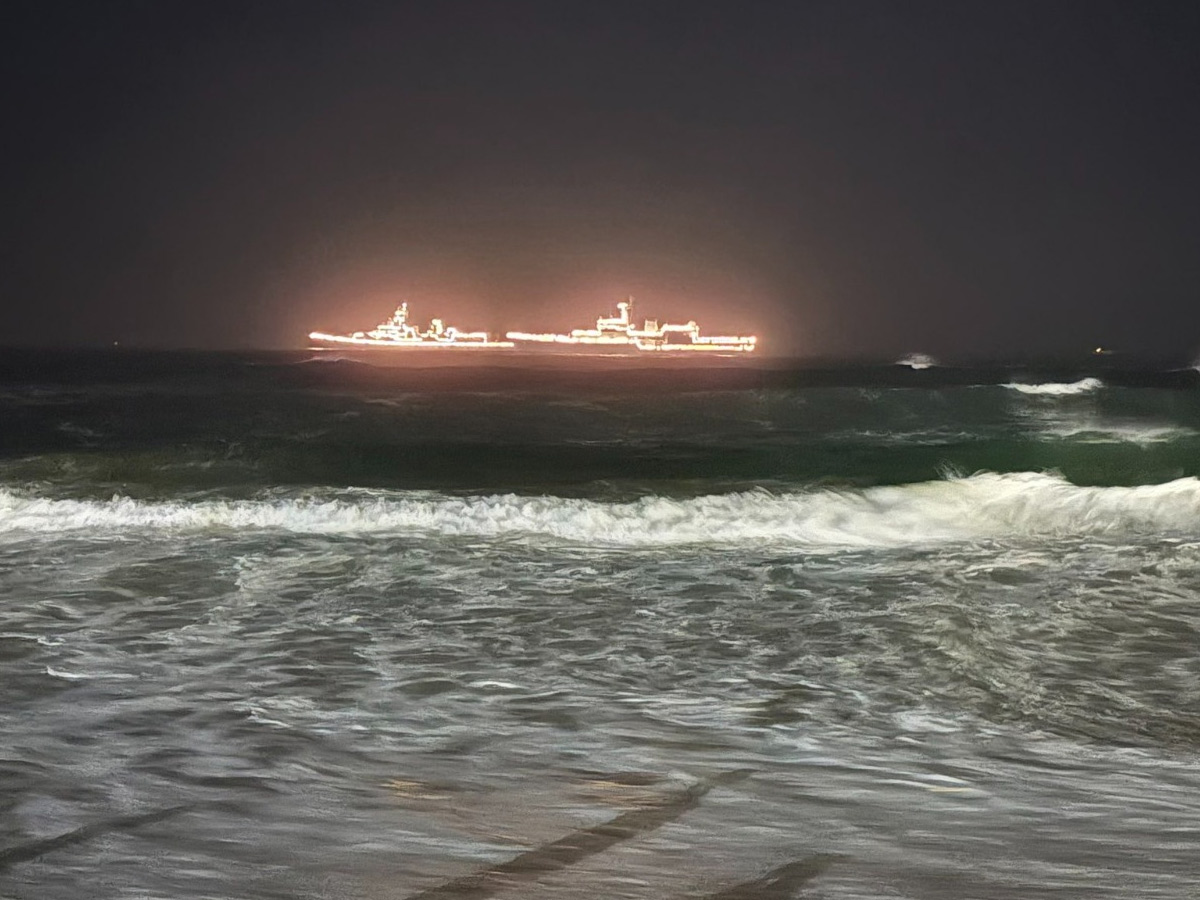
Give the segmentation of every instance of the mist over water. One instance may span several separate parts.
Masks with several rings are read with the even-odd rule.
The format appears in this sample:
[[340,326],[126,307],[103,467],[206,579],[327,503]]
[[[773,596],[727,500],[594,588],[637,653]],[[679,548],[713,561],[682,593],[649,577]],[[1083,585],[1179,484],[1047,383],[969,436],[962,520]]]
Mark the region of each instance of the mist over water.
[[267,358],[171,356],[79,361],[57,374],[32,365],[3,372],[0,445],[0,894],[17,898],[180,897],[1193,897],[1200,872],[1200,395],[1194,372],[887,369],[433,373]]

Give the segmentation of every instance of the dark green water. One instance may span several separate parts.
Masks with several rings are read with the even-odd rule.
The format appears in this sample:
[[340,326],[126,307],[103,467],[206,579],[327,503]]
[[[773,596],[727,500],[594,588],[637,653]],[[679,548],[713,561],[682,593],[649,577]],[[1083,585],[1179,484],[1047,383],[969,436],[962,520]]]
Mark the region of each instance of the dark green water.
[[404,370],[272,356],[6,354],[0,366],[0,895],[21,898],[130,897],[1194,897],[1200,827],[1200,383],[1196,373],[1109,365],[968,369],[849,368]]

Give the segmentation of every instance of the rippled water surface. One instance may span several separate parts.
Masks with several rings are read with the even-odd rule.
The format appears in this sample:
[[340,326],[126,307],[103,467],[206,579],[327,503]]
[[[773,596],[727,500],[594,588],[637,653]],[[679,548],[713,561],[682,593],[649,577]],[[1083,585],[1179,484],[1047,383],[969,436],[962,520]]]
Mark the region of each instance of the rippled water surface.
[[81,375],[9,371],[0,404],[11,426],[0,440],[0,892],[15,898],[377,898],[1196,897],[1200,887],[1200,401],[1190,379],[1017,371],[938,379],[926,372],[867,376],[727,375],[727,383],[660,371],[637,391],[551,376],[534,385],[327,366],[179,358]]

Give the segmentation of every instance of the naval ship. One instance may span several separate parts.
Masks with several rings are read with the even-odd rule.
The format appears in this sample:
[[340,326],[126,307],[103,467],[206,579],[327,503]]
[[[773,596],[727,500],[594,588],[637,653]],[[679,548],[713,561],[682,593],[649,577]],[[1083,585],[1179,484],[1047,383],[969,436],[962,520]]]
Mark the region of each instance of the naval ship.
[[445,325],[441,319],[432,319],[429,329],[423,332],[408,322],[408,303],[402,303],[389,319],[370,331],[339,335],[315,331],[309,334],[310,348],[318,350],[516,350],[539,354],[590,356],[657,355],[666,353],[676,358],[697,353],[727,357],[755,351],[757,338],[753,336],[704,336],[695,320],[683,324],[661,323],[647,318],[639,328],[632,319],[633,297],[617,304],[617,315],[597,317],[595,328],[575,329],[566,334],[509,331],[503,340],[492,339],[486,332],[465,332]]
[[312,349],[383,349],[422,350],[426,349],[445,350],[512,350],[515,345],[510,341],[492,340],[486,332],[466,332],[444,324],[443,320],[435,317],[425,332],[408,323],[408,306],[406,302],[397,307],[391,318],[367,332],[356,332],[346,335],[337,335],[314,331],[309,334]]
[[661,323],[648,318],[639,329],[632,319],[633,297],[617,304],[617,315],[597,317],[595,328],[574,329],[567,334],[509,331],[505,337],[519,349],[542,352],[547,351],[580,355],[631,355],[667,353],[682,355],[697,353],[727,355],[747,353],[756,350],[756,336],[704,336],[695,320],[682,324]]

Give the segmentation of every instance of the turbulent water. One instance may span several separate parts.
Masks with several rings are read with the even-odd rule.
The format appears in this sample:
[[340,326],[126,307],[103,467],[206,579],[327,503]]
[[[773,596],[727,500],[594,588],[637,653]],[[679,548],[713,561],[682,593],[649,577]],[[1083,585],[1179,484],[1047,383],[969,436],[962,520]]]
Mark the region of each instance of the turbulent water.
[[9,354],[0,369],[0,896],[16,898],[1015,898],[1194,898],[1200,889],[1200,379],[1195,371],[1056,369],[405,370],[277,356]]

